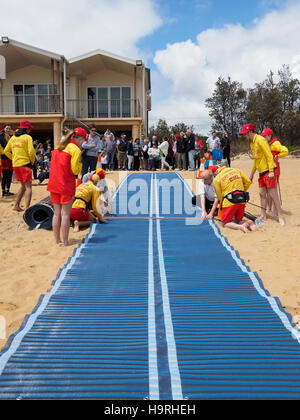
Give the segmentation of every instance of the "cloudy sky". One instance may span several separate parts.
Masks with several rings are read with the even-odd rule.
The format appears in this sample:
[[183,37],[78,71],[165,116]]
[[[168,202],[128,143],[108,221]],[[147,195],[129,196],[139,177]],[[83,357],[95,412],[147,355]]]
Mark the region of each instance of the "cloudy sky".
[[211,122],[204,104],[205,99],[213,92],[215,82],[220,75],[242,82],[246,88],[264,79],[271,69],[276,72],[283,64],[289,64],[295,77],[300,77],[300,0],[294,0],[212,0],[39,0],[11,0],[1,4],[1,33],[19,41],[62,54],[70,58],[99,48],[134,59],[143,58],[152,71],[152,95],[153,109],[151,115],[151,122],[155,122],[160,118],[165,118],[169,123],[184,122],[194,125],[195,129],[203,134],[208,134]]

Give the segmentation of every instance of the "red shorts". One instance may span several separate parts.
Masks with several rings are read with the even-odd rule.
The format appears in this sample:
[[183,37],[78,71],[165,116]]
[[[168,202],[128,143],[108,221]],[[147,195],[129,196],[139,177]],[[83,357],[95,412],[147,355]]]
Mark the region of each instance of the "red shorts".
[[245,210],[246,206],[245,204],[236,204],[226,208],[223,208],[222,213],[222,217],[221,221],[224,223],[231,223],[234,217],[237,222],[240,222],[244,217]]
[[73,201],[73,196],[60,194],[51,193],[51,200],[53,204],[66,205]]
[[70,217],[71,220],[82,221],[89,221],[90,219],[90,215],[86,209],[80,208],[81,209],[76,209],[72,208],[71,212]]
[[267,173],[259,177],[259,188],[263,188],[274,189],[276,188],[277,178],[275,175],[273,178],[269,178],[269,173]]
[[2,173],[2,166],[0,164],[0,177]]
[[16,178],[18,182],[28,183],[32,183],[32,169],[31,169],[27,167],[14,167],[14,171]]

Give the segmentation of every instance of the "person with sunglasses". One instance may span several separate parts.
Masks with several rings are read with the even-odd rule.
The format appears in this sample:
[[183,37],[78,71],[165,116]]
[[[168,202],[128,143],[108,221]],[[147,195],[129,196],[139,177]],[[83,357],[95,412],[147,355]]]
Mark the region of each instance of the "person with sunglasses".
[[89,135],[85,142],[82,145],[82,178],[86,173],[95,171],[97,166],[98,158],[101,148],[101,144],[100,139],[97,133],[97,130],[95,126],[91,126]]

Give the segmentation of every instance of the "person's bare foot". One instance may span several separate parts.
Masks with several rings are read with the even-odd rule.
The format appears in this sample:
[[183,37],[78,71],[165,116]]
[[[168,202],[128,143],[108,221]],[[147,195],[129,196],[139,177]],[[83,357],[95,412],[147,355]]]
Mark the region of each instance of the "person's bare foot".
[[285,219],[283,217],[279,217],[279,222],[281,226],[285,226],[286,224]]
[[241,230],[246,234],[250,233],[249,232],[248,228],[248,224],[247,223],[240,226],[243,228]]
[[25,210],[19,206],[14,206],[12,210],[16,212],[24,212]]
[[74,221],[74,227],[73,231],[74,233],[78,233],[80,230],[79,226],[79,222],[78,221]]
[[250,230],[250,231],[254,232],[258,231],[258,226],[255,225],[257,224],[253,224],[249,223],[248,226],[248,227]]

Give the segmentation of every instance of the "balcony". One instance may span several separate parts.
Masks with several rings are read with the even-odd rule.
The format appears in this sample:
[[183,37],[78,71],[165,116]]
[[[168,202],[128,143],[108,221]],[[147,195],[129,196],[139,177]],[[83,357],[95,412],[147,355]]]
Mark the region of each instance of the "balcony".
[[56,94],[24,94],[20,95],[0,95],[0,115],[25,115],[62,114],[63,108],[61,96]]
[[139,100],[130,99],[106,100],[91,99],[87,100],[67,100],[67,114],[68,118],[87,119],[117,119],[140,118],[142,114],[141,108]]

